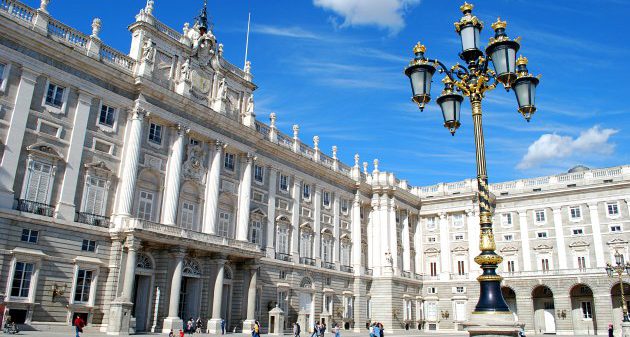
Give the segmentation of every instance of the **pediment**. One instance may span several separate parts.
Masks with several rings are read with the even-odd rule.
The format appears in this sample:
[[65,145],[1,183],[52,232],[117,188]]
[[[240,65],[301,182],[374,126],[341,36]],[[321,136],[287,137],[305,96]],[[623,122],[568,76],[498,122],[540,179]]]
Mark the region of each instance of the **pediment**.
[[546,244],[542,244],[538,246],[532,249],[536,250],[552,250],[553,248],[553,247]]
[[571,248],[586,247],[590,246],[590,244],[584,241],[576,241],[569,244],[570,249]]
[[439,249],[435,248],[431,247],[433,248],[429,248],[425,250],[425,254],[437,254],[441,251]]
[[501,247],[500,252],[514,252],[518,251],[518,248],[517,248],[513,246],[506,246],[502,248]]
[[467,252],[468,250],[468,248],[460,246],[453,248],[452,251],[453,252]]
[[619,237],[617,237],[607,242],[608,245],[627,245],[628,243],[628,241]]

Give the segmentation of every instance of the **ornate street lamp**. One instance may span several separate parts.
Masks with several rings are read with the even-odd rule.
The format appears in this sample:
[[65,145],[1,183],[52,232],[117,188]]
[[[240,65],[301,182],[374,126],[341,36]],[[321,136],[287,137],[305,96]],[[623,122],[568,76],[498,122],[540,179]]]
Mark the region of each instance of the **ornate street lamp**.
[[[517,99],[518,110],[528,121],[536,110],[535,101],[535,89],[539,82],[539,78],[532,76],[526,68],[527,61],[524,57],[516,58],[516,54],[520,47],[519,39],[510,40],[506,33],[507,23],[499,19],[491,26],[495,32],[484,52],[479,37],[484,24],[472,14],[473,4],[464,3],[460,8],[464,16],[454,25],[461,40],[462,51],[459,55],[466,65],[456,64],[449,69],[441,61],[429,59],[425,56],[426,47],[419,43],[413,49],[415,57],[404,71],[411,81],[413,99],[422,110],[430,100],[430,88],[432,77],[436,70],[446,75],[443,80],[444,88],[437,102],[441,109],[444,120],[444,125],[453,135],[460,126],[461,103],[466,95],[471,103],[476,148],[477,172],[480,218],[480,246],[481,254],[474,259],[481,266],[483,273],[477,278],[480,283],[480,297],[475,309],[475,313],[509,313],[509,309],[502,295],[500,285],[502,278],[496,272],[498,265],[502,261],[502,257],[495,253],[496,246],[493,233],[491,201],[486,170],[485,150],[482,123],[482,113],[481,102],[487,92],[493,89],[500,83],[509,91],[513,87]],[[494,70],[488,69],[491,62]]]
[[624,256],[616,250],[614,255],[615,261],[615,266],[608,263],[605,269],[610,278],[617,277],[619,281],[620,290],[621,294],[622,310],[623,314],[623,322],[630,323],[630,318],[628,314],[628,310],[627,305],[625,300],[624,289],[624,285],[623,280],[624,272],[630,276],[630,262],[624,262]]

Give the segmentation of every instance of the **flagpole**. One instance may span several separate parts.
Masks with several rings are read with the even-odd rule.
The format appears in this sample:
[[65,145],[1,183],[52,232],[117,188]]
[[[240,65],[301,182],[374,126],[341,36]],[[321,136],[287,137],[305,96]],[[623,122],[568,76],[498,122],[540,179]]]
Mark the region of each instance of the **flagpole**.
[[250,27],[251,15],[251,11],[250,13],[249,11],[248,16],[247,32],[246,39],[245,57],[244,62],[244,67],[246,66],[248,57],[248,47],[249,41]]

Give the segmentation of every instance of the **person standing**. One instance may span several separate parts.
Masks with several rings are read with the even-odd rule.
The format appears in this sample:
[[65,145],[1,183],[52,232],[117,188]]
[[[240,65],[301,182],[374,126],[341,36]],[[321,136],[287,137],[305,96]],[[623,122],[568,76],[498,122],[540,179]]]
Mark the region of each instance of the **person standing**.
[[296,331],[295,337],[300,337],[301,329],[301,327],[299,323],[297,322],[295,323]]
[[81,315],[77,315],[74,321],[75,329],[76,333],[76,337],[80,337],[80,333],[84,332],[83,331],[83,327],[85,326],[85,321],[79,316]]
[[225,325],[226,325],[225,321],[222,317],[221,322],[221,334],[224,335],[226,333],[226,329]]
[[340,328],[338,323],[334,326],[333,331],[335,337],[340,337]]
[[254,337],[260,337],[260,324],[256,319],[254,326]]
[[609,323],[608,328],[608,335],[609,337],[613,337],[614,335],[614,331],[613,324],[611,323]]
[[319,322],[315,322],[314,326],[313,327],[313,331],[311,335],[311,337],[319,337]]
[[375,324],[373,327],[373,334],[375,337],[379,337],[380,335],[380,331],[379,324]]

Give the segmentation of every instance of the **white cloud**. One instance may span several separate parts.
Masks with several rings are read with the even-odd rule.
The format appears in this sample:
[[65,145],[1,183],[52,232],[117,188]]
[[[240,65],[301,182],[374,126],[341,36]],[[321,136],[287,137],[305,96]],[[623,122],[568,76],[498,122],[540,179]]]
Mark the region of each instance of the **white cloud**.
[[545,134],[535,141],[529,146],[528,151],[517,166],[518,169],[527,169],[541,166],[545,164],[553,163],[558,160],[567,159],[585,159],[595,156],[607,156],[612,154],[615,148],[615,144],[609,142],[609,138],[618,132],[618,130],[612,129],[603,129],[597,125],[585,131],[581,132],[580,136],[574,139],[572,136],[562,136],[555,134]]
[[421,0],[313,0],[314,5],[332,11],[345,19],[341,27],[348,26],[375,25],[379,27],[389,29],[391,33],[396,33],[402,29],[405,24],[403,17],[407,7],[418,4]]
[[306,39],[319,40],[324,38],[314,33],[299,27],[282,27],[266,25],[255,25],[252,32],[260,34],[285,37],[291,38],[302,39]]

